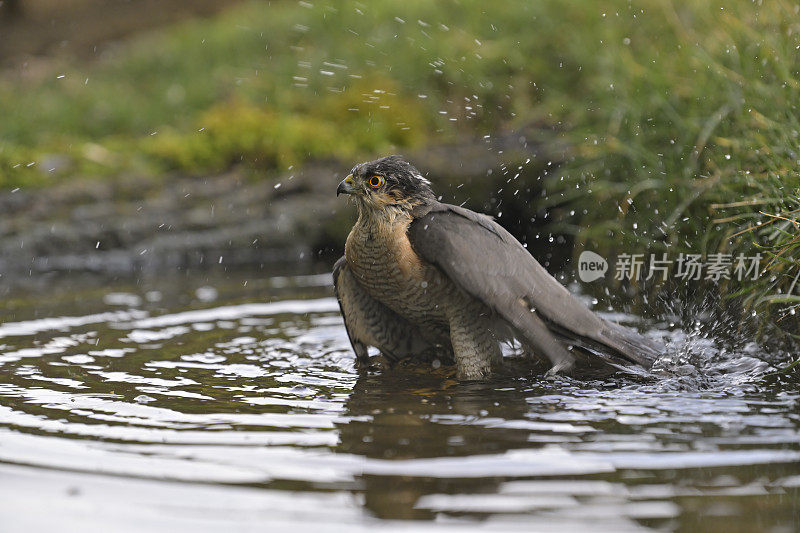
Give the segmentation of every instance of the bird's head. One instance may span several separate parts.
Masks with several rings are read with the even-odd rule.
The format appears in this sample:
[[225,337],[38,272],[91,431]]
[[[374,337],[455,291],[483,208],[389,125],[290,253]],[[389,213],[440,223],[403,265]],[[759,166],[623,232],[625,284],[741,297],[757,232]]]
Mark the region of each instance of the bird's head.
[[348,194],[355,199],[360,209],[387,211],[405,210],[409,211],[418,205],[436,200],[430,184],[415,167],[399,156],[393,155],[356,165],[348,176],[338,184],[337,194]]

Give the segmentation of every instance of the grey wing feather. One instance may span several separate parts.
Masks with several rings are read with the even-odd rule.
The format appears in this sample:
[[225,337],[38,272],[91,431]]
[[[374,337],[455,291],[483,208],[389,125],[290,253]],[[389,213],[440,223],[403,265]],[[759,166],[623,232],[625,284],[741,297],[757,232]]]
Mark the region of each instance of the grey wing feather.
[[368,347],[365,339],[361,339],[351,331],[351,327],[348,323],[348,313],[346,313],[343,303],[343,293],[347,292],[347,282],[342,280],[343,270],[346,266],[346,260],[343,255],[335,264],[333,268],[334,293],[337,299],[347,333],[358,363],[366,365],[369,361]]
[[[522,331],[535,335],[540,320],[563,336],[591,341],[609,349],[622,358],[649,368],[661,349],[656,344],[633,331],[603,320],[588,309],[542,267],[514,237],[490,218],[460,207],[444,204],[436,204],[410,225],[408,232],[413,248],[424,259],[438,266],[463,290],[482,301],[518,329],[523,325]],[[536,316],[537,320],[532,322],[524,317],[526,313]]]

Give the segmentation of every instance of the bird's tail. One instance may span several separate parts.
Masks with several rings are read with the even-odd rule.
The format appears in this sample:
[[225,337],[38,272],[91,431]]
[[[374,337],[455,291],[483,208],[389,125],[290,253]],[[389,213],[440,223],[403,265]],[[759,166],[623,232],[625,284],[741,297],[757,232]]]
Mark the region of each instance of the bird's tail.
[[575,333],[550,322],[548,326],[555,335],[564,343],[584,351],[587,356],[596,358],[616,367],[620,365],[627,366],[634,364],[649,370],[659,355],[663,353],[664,347],[657,342],[642,335],[630,328],[614,323],[605,321],[605,327],[598,340],[576,335]]

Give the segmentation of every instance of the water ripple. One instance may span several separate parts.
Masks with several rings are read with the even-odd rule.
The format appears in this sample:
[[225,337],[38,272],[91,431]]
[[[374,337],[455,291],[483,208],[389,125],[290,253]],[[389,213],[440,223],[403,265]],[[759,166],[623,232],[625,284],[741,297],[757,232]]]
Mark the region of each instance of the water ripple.
[[[81,502],[95,510],[87,515],[119,522],[132,515],[162,530],[196,529],[197,517],[221,516],[246,526],[255,520],[278,527],[302,522],[324,532],[327,523],[347,524],[347,530],[404,528],[402,520],[415,519],[414,529],[507,529],[525,526],[543,530],[729,529],[758,521],[787,529],[796,525],[800,470],[800,390],[761,383],[768,364],[752,344],[736,352],[679,331],[650,331],[672,343],[674,350],[662,358],[660,379],[581,382],[570,378],[544,379],[526,360],[510,359],[504,373],[484,383],[458,383],[451,369],[404,365],[360,375],[356,370],[327,274],[264,281],[265,293],[225,297],[233,290],[220,285],[215,302],[196,298],[197,288],[210,287],[205,279],[176,292],[172,287],[110,288],[98,301],[48,313],[46,303],[37,302],[37,316],[0,323],[0,473],[7,481],[0,489],[0,512],[25,507],[34,494],[73,522]],[[302,293],[263,303],[288,286]],[[169,296],[150,304],[144,293],[154,290]],[[16,526],[26,521],[15,513]],[[162,308],[166,301],[184,302]]]

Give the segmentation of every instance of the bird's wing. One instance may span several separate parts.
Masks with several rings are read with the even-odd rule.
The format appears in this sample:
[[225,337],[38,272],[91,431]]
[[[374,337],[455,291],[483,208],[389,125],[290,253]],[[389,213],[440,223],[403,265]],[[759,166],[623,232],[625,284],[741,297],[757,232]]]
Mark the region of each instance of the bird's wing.
[[346,331],[357,360],[357,364],[366,364],[369,362],[368,345],[368,340],[365,335],[359,335],[358,332],[353,331],[349,324],[348,316],[351,311],[350,306],[346,309],[343,300],[351,300],[350,296],[351,288],[347,279],[344,279],[347,274],[344,270],[346,268],[346,260],[343,255],[334,265],[333,272],[334,292],[338,302],[343,318]]
[[368,346],[375,346],[379,351],[392,362],[426,350],[428,345],[412,325],[381,303],[370,296],[360,285],[348,266],[345,257],[341,257],[335,264],[333,269],[334,289],[344,321],[348,336],[359,364],[364,364],[369,362]]
[[546,340],[550,345],[550,337],[542,338],[542,324],[562,336],[592,341],[612,350],[616,355],[649,368],[658,352],[658,346],[631,330],[601,319],[570,294],[568,290],[547,272],[511,234],[490,218],[460,207],[444,204],[435,204],[427,213],[413,221],[408,230],[409,240],[418,255],[437,266],[463,290],[480,300],[521,331],[528,341],[546,352],[548,348],[540,344]]

